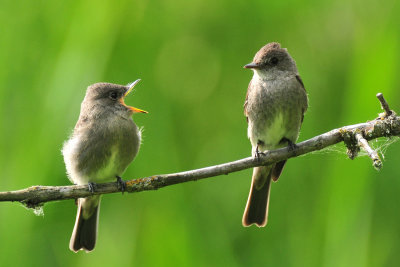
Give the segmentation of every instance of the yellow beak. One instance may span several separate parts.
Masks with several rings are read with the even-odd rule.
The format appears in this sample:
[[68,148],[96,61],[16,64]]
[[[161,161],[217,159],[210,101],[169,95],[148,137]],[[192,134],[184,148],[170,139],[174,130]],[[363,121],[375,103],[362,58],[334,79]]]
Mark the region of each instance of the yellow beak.
[[130,84],[129,88],[128,89],[125,93],[123,97],[122,99],[121,97],[121,103],[127,107],[132,111],[135,113],[148,113],[148,112],[134,107],[128,106],[124,103],[124,98],[132,91],[135,86],[141,79],[137,79],[137,80]]

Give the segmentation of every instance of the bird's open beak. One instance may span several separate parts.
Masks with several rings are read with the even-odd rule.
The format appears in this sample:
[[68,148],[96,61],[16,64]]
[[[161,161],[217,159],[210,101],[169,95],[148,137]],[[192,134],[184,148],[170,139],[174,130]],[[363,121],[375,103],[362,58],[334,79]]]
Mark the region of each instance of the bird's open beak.
[[245,64],[244,68],[253,69],[258,69],[260,66],[256,63],[250,63],[246,65]]
[[148,112],[134,107],[128,106],[124,103],[124,99],[133,89],[136,84],[139,83],[140,79],[137,79],[137,80],[130,84],[128,89],[125,93],[123,97],[121,99],[121,104],[125,106],[130,109],[133,113],[148,113]]

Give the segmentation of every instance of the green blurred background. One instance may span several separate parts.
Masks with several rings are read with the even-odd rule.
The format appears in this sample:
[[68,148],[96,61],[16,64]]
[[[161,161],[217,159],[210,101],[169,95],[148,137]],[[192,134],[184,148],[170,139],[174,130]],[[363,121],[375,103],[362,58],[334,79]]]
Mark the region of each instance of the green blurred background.
[[[230,161],[249,156],[251,148],[246,136],[246,121],[243,115],[243,103],[252,72],[241,67],[251,61],[256,51],[267,42],[277,41],[287,48],[295,59],[309,95],[310,104],[299,141],[338,127],[374,119],[381,110],[374,94],[382,92],[394,110],[400,111],[399,96],[400,2],[395,0],[379,1],[299,1],[214,1],[208,0],[176,1],[22,1],[0,0],[0,101],[1,122],[0,143],[1,191],[15,190],[34,185],[69,185],[60,149],[75,125],[87,85],[102,81],[126,84],[138,78],[143,80],[126,102],[151,113],[134,115],[135,122],[144,128],[142,150],[124,175],[125,179],[182,171]],[[44,216],[37,216],[17,203],[0,203],[0,265],[5,266],[147,266],[396,266],[400,259],[400,181],[399,177],[400,145],[396,142],[386,150],[383,170],[374,171],[367,156],[350,161],[340,147],[290,160],[279,182],[272,187],[269,223],[266,228],[242,228],[241,219],[250,186],[251,170],[136,194],[115,194],[103,196],[97,247],[94,252],[73,254],[67,247],[75,219],[76,207],[73,200],[48,203],[44,208]]]

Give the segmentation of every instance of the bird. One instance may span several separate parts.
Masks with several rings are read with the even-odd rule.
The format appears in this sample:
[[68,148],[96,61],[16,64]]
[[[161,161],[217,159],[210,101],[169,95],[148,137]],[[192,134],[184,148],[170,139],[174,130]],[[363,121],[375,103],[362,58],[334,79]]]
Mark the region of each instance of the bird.
[[[148,113],[146,111],[126,105],[124,99],[141,79],[139,79],[127,86],[109,83],[96,83],[88,87],[84,99],[81,104],[80,115],[72,134],[63,146],[62,151],[69,180],[73,183],[79,185],[88,185],[91,192],[95,191],[95,183],[114,181],[116,179],[119,187],[123,193],[126,184],[121,177],[127,167],[133,160],[138,153],[141,142],[141,130],[137,127],[132,118],[133,113]],[[97,238],[99,214],[101,195],[94,195],[77,199],[77,214],[69,246],[70,250],[77,252],[81,250],[89,252],[95,248]]]
[[[276,42],[272,42],[263,46],[255,55],[253,61],[243,67],[253,71],[253,76],[249,84],[244,105],[244,111],[248,125],[247,134],[252,147],[252,155],[257,158],[265,151],[281,148],[286,146],[290,149],[294,149],[308,105],[308,97],[306,91],[295,62],[286,49]],[[252,180],[249,194],[242,220],[243,226],[247,227],[254,224],[259,227],[264,227],[267,223],[271,180],[276,182],[280,176],[287,160],[283,160],[268,166],[262,166],[253,168]]]

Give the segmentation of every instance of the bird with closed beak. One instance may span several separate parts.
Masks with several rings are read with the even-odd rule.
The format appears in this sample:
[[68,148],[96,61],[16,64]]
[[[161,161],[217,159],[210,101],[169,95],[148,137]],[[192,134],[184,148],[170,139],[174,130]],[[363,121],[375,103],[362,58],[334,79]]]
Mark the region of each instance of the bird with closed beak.
[[[244,113],[247,118],[248,126],[248,134],[252,147],[252,153],[256,158],[264,151],[278,149],[286,146],[290,149],[294,149],[308,104],[308,97],[302,81],[298,73],[296,63],[285,48],[281,48],[279,43],[273,42],[262,47],[256,54],[252,63],[245,65],[244,68],[253,69],[253,76],[249,84],[244,105]],[[286,160],[267,166],[254,167],[251,186],[242,221],[243,226],[257,225],[259,227],[264,227],[267,221],[271,181],[277,181],[286,162]]]
[[[124,99],[141,79],[126,86],[109,83],[96,83],[87,88],[86,94],[81,106],[80,115],[73,132],[69,139],[64,144],[62,151],[69,179],[75,184],[80,185],[88,184],[90,190],[94,192],[96,183],[117,181],[122,192],[125,188],[125,183],[120,177],[138,153],[141,142],[141,132],[132,119],[133,113],[147,113],[146,111],[125,105]],[[82,249],[88,252],[93,250],[96,244],[101,194],[77,199],[78,209],[75,224],[69,246],[72,251],[77,252]]]

